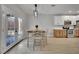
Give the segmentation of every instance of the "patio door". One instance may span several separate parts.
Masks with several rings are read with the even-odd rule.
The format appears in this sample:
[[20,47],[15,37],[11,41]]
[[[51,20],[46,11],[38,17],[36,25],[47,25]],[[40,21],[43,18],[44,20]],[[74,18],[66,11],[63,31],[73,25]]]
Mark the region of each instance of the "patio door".
[[7,29],[6,42],[6,46],[8,46],[17,41],[17,27],[16,23],[17,25],[16,17],[12,16],[7,16]]

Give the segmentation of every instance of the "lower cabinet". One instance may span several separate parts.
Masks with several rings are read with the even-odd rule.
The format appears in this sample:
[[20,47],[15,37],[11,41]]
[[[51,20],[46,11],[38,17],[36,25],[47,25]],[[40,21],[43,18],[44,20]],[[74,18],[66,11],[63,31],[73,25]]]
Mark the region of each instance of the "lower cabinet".
[[53,31],[54,37],[59,38],[66,38],[67,37],[66,30],[60,29],[54,29],[54,33]]
[[75,29],[74,31],[74,35],[75,37],[79,37],[79,29]]

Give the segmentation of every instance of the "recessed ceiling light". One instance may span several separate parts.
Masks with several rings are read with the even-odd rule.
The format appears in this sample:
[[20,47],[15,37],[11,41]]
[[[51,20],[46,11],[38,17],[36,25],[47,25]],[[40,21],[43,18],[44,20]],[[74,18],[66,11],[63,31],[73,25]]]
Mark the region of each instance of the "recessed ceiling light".
[[53,4],[50,6],[54,7],[57,5]]

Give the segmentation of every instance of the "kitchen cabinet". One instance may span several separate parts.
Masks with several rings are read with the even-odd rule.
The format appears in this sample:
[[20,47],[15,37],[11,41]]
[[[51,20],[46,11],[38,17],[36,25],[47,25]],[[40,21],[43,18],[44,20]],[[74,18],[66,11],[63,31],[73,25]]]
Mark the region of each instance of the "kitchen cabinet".
[[67,37],[66,32],[66,30],[62,29],[56,29],[52,30],[54,31],[53,35],[54,33],[54,37],[59,38],[66,38]]
[[60,17],[62,16],[55,16],[55,18],[54,22],[55,20],[54,25],[64,25],[64,20]]
[[79,29],[74,29],[74,35],[75,37],[79,37]]
[[64,25],[64,21],[70,20],[71,21],[71,25],[76,25],[76,20],[78,20],[79,18],[79,16],[55,16],[54,19],[55,23],[54,21],[54,25]]

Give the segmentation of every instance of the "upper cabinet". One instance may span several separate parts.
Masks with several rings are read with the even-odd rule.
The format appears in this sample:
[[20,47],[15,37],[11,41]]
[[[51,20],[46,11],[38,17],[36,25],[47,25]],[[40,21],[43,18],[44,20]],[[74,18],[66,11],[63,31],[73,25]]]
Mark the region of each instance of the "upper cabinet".
[[54,19],[55,23],[54,21],[54,25],[64,25],[64,20],[62,20],[61,16],[55,16]]
[[54,19],[55,20],[54,25],[64,25],[64,21],[68,21],[66,20],[71,21],[71,25],[76,25],[76,20],[79,20],[79,16],[55,16]]

